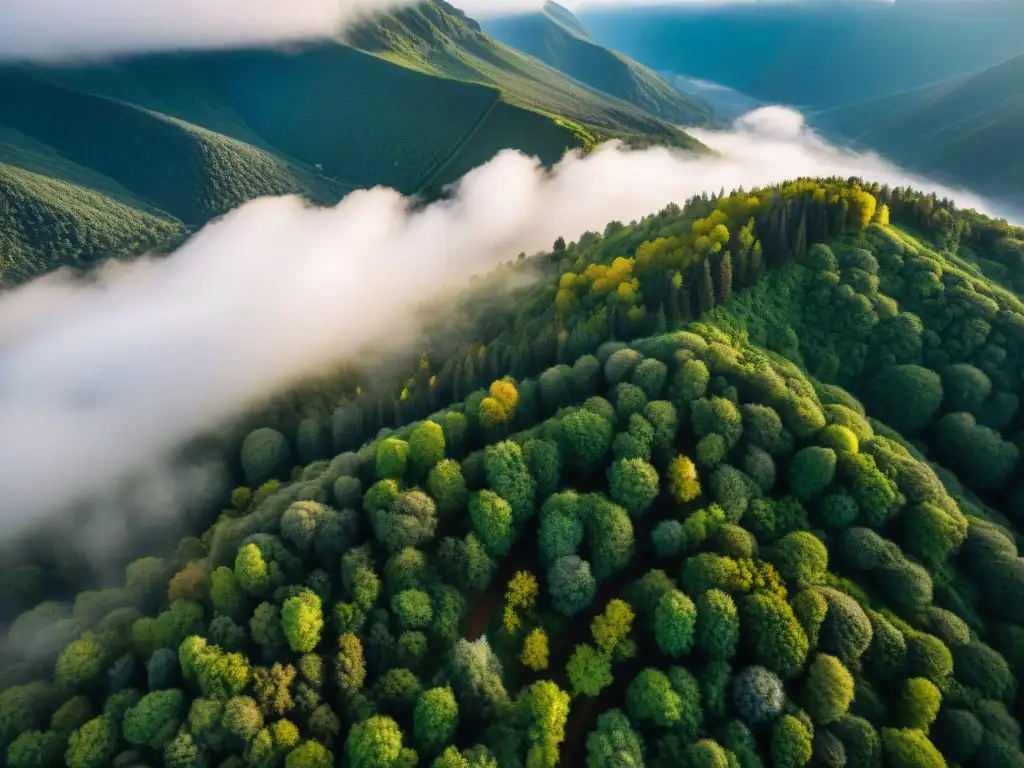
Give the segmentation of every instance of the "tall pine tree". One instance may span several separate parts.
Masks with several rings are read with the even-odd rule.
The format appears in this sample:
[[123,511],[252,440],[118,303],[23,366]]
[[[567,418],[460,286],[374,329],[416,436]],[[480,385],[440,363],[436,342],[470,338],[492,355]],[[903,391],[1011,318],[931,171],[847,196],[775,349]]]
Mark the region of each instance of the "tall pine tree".
[[722,303],[728,299],[732,292],[733,286],[733,266],[731,253],[727,251],[721,257],[718,262],[717,279],[715,287],[715,294],[718,303]]
[[709,259],[703,258],[700,264],[697,277],[698,307],[701,315],[711,310],[715,305],[715,298],[710,263]]

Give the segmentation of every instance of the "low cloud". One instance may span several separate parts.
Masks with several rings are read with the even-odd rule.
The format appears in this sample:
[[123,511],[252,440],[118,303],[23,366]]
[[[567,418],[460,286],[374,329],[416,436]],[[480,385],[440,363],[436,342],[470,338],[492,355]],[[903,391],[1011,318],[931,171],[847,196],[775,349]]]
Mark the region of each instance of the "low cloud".
[[[667,8],[676,6],[683,7],[766,4],[782,4],[847,5],[853,3],[875,3],[892,4],[896,0],[555,0],[570,11],[579,12],[602,9],[623,9],[649,7]],[[545,0],[451,0],[452,4],[460,8],[470,15],[482,18],[492,16],[509,15],[539,11],[544,5]]]
[[801,176],[852,176],[933,190],[984,211],[985,201],[919,179],[874,156],[838,150],[805,128],[798,112],[770,107],[744,116],[730,132],[693,132],[720,154],[712,158],[658,148],[631,153],[609,144],[585,158],[570,155],[550,172],[516,151],[506,151],[466,176],[450,199],[416,209],[398,193],[383,188],[353,193],[334,208],[314,208],[293,197],[256,199],[206,227],[170,257],[109,264],[84,282],[58,272],[0,296],[0,482],[4,497],[0,533],[11,534],[64,508],[72,501],[100,494],[142,472],[151,473],[186,441],[233,418],[246,407],[332,365],[364,355],[379,359],[414,336],[413,309],[419,302],[515,256],[549,247],[557,235],[573,239],[614,219],[630,221],[701,192],[771,184]]
[[1,0],[0,5],[0,60],[55,61],[157,51],[218,48],[283,42],[328,37],[371,14],[407,4],[409,0],[219,0]]
[[[377,13],[415,4],[415,0],[211,0],[0,0],[0,61],[34,61],[46,63],[95,59],[151,52],[214,49],[253,45],[270,45],[335,36],[345,28]],[[545,0],[454,0],[453,4],[476,18],[536,11],[542,8]],[[766,0],[565,0],[564,5],[574,10],[616,7],[719,4],[761,2]],[[830,2],[884,2],[890,0],[826,0]],[[803,2],[808,0],[767,0],[771,2]]]

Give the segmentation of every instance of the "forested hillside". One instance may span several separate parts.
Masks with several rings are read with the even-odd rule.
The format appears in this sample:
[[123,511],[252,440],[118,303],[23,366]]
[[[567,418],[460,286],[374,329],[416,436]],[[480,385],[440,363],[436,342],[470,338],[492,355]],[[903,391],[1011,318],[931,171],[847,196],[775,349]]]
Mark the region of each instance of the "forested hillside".
[[[54,601],[55,581],[83,584],[71,561],[5,571],[9,623],[5,689],[0,695],[0,740],[9,766],[395,766],[604,766],[986,768],[1021,766],[1018,683],[1024,668],[1024,564],[1017,551],[1022,510],[1020,385],[1024,353],[1024,232],[910,190],[831,178],[693,200],[627,225],[620,223],[507,265],[472,288],[428,338],[411,379],[350,381],[349,394],[326,419],[323,391],[301,394],[242,442],[239,485],[206,530],[127,566],[122,584]],[[532,274],[510,297],[488,289]],[[471,328],[469,338],[452,340],[451,327]]]
[[660,72],[670,72],[721,83],[760,100],[811,109],[836,107],[926,85],[991,66],[1024,51],[1019,31],[1024,27],[1024,5],[1014,0],[951,1],[947,0],[897,0],[893,3],[855,0],[844,2],[666,4],[656,8],[615,8],[580,12],[580,17],[596,40]]
[[[516,148],[552,164],[571,148],[588,148],[609,136],[699,148],[690,137],[630,104],[591,90],[485,36],[477,24],[443,2],[430,2],[362,26],[346,43],[320,43],[295,51],[260,50],[142,56],[114,63],[65,68],[0,67],[0,166],[7,175],[28,172],[49,178],[0,189],[0,210],[46,211],[29,238],[20,227],[0,230],[6,284],[64,264],[85,265],[102,255],[131,255],[162,241],[160,235],[198,226],[251,198],[297,192],[320,204],[335,202],[351,189],[384,184],[407,194],[432,194],[504,148]],[[105,212],[126,205],[134,209],[99,243]],[[67,196],[53,192],[74,185]]]
[[853,141],[857,146],[875,149],[907,167],[966,186],[1011,204],[1024,203],[1024,149],[1018,140],[1024,131],[1024,54],[982,71],[912,91],[850,105],[815,115],[811,121],[831,134]]
[[652,114],[681,125],[705,125],[711,120],[712,112],[708,105],[679,91],[650,69],[591,40],[581,22],[566,9],[548,1],[542,10],[536,13],[522,14],[489,20],[486,30],[499,40],[546,63],[569,76],[596,89],[631,103]]

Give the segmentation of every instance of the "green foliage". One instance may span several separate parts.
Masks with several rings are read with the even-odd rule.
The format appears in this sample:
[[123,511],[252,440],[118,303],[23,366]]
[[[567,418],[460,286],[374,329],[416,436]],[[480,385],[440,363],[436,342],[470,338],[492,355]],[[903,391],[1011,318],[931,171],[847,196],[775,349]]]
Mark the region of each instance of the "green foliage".
[[819,538],[806,531],[794,531],[783,536],[775,545],[773,560],[781,576],[791,583],[804,585],[819,582],[825,575],[828,565],[828,550]]
[[627,709],[632,720],[640,722],[650,722],[658,726],[668,728],[678,723],[682,717],[681,710],[682,701],[680,697],[673,689],[668,677],[660,670],[648,668],[640,672],[630,684],[627,694]]
[[739,616],[735,603],[730,595],[717,589],[711,589],[701,594],[697,599],[696,644],[698,649],[715,659],[729,659],[736,653],[740,634]]
[[599,650],[588,644],[581,644],[576,646],[567,663],[566,671],[571,689],[574,696],[596,696],[613,682],[610,657],[605,651]]
[[611,464],[608,474],[612,499],[623,506],[635,517],[642,515],[651,507],[659,493],[659,477],[654,467],[641,459],[624,459]]
[[499,557],[507,553],[512,544],[514,533],[512,508],[506,500],[492,491],[484,490],[472,496],[469,506],[469,515],[475,533],[489,555]]
[[808,677],[806,689],[807,710],[815,723],[822,725],[833,723],[845,715],[854,697],[854,681],[852,676],[840,660],[833,656],[819,653],[808,667]]
[[868,403],[873,413],[882,421],[905,434],[914,434],[929,424],[942,403],[944,394],[941,378],[934,371],[917,365],[900,365],[887,368],[871,380],[867,389]]
[[654,635],[659,647],[666,653],[672,656],[682,656],[688,654],[694,643],[697,614],[697,608],[687,595],[677,590],[664,593],[659,602],[654,617]]
[[241,464],[249,486],[256,487],[273,478],[280,478],[288,468],[291,457],[290,447],[284,435],[274,429],[260,428],[249,434],[244,441],[241,448]]
[[580,409],[572,412],[561,419],[563,439],[567,463],[576,471],[583,473],[591,473],[600,468],[611,447],[613,436],[613,425],[606,419],[588,410]]
[[123,733],[126,740],[133,744],[157,750],[161,750],[165,744],[171,740],[185,716],[187,708],[187,700],[184,692],[178,688],[149,693],[125,713],[123,723]]
[[791,461],[788,471],[788,483],[790,491],[801,501],[808,501],[819,494],[832,483],[836,468],[836,454],[832,449],[816,446],[812,446],[799,450]]
[[426,755],[438,754],[453,738],[458,726],[458,705],[450,687],[440,687],[424,691],[417,700],[414,712],[414,739],[419,752]]
[[884,753],[888,764],[896,768],[941,768],[946,762],[939,751],[931,742],[923,731],[912,729],[904,729],[882,728],[881,737]]
[[586,768],[624,768],[624,766],[639,766],[643,764],[644,741],[638,732],[633,729],[627,716],[620,709],[611,709],[598,716],[595,729],[588,735],[586,742],[587,755],[586,760]]
[[[101,716],[89,721],[70,735],[66,752],[64,758],[69,768],[102,768],[109,765],[117,749],[118,734],[116,724],[105,716]],[[125,737],[132,740],[128,734],[126,720],[125,727]],[[136,731],[133,724],[133,734],[142,735],[141,731]]]
[[357,723],[350,729],[345,744],[345,755],[352,768],[375,768],[395,765],[402,749],[402,733],[395,720],[385,716],[375,715],[367,719]]
[[405,475],[409,458],[409,446],[407,442],[394,437],[389,437],[382,441],[377,448],[375,476],[379,480],[392,479],[400,481]]
[[391,601],[391,610],[403,630],[412,630],[423,629],[430,625],[433,618],[433,607],[430,597],[425,592],[415,589],[407,589],[394,596]]
[[574,555],[568,555],[559,558],[553,562],[548,571],[548,587],[553,606],[559,611],[567,616],[573,616],[586,608],[593,600],[596,593],[596,580],[592,574],[589,563]]
[[800,720],[789,714],[782,716],[776,723],[772,731],[771,740],[771,749],[772,765],[778,768],[800,768],[808,763],[812,756],[812,734]]
[[286,600],[282,605],[281,614],[282,627],[289,646],[294,651],[300,653],[308,653],[314,650],[319,643],[324,623],[320,598],[310,590],[303,590],[297,595]]
[[771,723],[781,712],[786,697],[782,681],[778,676],[769,670],[759,666],[751,666],[743,669],[735,676],[732,687],[732,703],[738,715],[751,727]]
[[745,629],[743,636],[759,663],[783,677],[790,677],[798,673],[806,659],[809,648],[808,638],[791,607],[784,599],[773,593],[757,591],[742,598],[740,608],[741,624]]

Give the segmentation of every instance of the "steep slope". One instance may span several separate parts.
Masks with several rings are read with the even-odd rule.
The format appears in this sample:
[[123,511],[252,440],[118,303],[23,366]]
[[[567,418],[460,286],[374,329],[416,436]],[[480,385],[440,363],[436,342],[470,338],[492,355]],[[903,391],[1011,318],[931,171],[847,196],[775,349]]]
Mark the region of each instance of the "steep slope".
[[761,100],[817,109],[838,106],[920,86],[981,69],[1023,52],[1024,5],[1016,0],[985,0],[979,3],[944,0],[898,0],[894,3],[853,0],[849,2],[743,3],[693,3],[661,8],[596,10],[579,14],[595,41],[619,51],[660,72],[666,71],[720,83]]
[[907,166],[1017,203],[1024,202],[1024,147],[1019,140],[1024,133],[1024,54],[975,74],[957,78],[938,84],[817,114],[811,120],[820,127],[850,140],[858,146],[873,148]]
[[699,146],[692,138],[627,102],[566,78],[564,74],[489,37],[477,22],[441,0],[432,0],[390,15],[348,35],[348,40],[353,46],[399,64],[436,75],[491,85],[501,91],[502,99],[513,105],[569,118],[603,134],[625,135],[640,139],[655,140],[691,148]]
[[178,222],[125,203],[84,186],[31,172],[0,162],[0,285],[19,283],[61,265],[84,267],[108,257],[137,254],[171,243],[184,232]]
[[1021,766],[1019,684],[1024,667],[1024,561],[1020,556],[1020,381],[1024,366],[1024,305],[1017,297],[948,260],[948,222],[975,221],[970,237],[1002,236],[1006,228],[915,192],[844,180],[807,180],[715,198],[701,197],[497,270],[489,278],[515,295],[476,286],[453,310],[472,319],[472,341],[452,339],[450,322],[437,335],[457,345],[436,375],[425,358],[408,384],[380,377],[339,406],[334,448],[305,430],[297,463],[284,435],[262,428],[241,452],[246,479],[203,533],[131,562],[116,583],[86,591],[77,573],[73,603],[54,591],[51,568],[0,559],[9,628],[0,690],[0,745],[11,766],[282,764],[289,766],[558,765],[985,767]]
[[650,69],[590,40],[581,22],[568,11],[555,3],[547,2],[541,12],[494,19],[486,22],[486,31],[503,42],[542,61],[576,80],[598,90],[628,102],[652,114],[679,124],[704,125],[711,119],[711,109],[703,102],[680,92]]
[[[74,67],[0,66],[0,162],[80,187],[74,195],[95,202],[97,194],[152,216],[194,227],[257,196],[297,193],[317,202],[332,203],[354,188],[387,185],[407,194],[431,194],[502,149],[515,148],[553,164],[569,149],[588,148],[601,139],[617,136],[636,143],[655,142],[700,149],[700,145],[683,132],[627,103],[588,88],[484,35],[477,24],[444,2],[428,2],[355,29],[347,43],[324,42],[290,50],[250,50],[141,56],[111,63]],[[6,270],[7,280],[26,277],[48,267],[91,260],[94,248],[74,253],[74,243],[91,240],[85,231],[50,249],[48,239],[26,241],[12,229],[5,238],[21,245],[4,253],[4,259],[26,262]],[[49,194],[35,203],[47,210],[60,203],[61,195]],[[72,226],[83,218],[68,210],[65,219]],[[20,188],[23,195],[42,187],[35,183]],[[148,243],[149,222],[138,233]],[[137,224],[149,218],[124,217]]]

